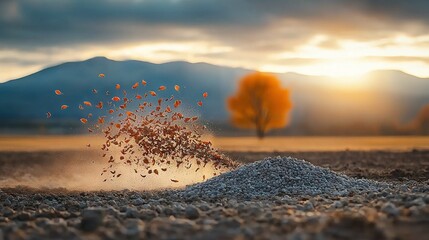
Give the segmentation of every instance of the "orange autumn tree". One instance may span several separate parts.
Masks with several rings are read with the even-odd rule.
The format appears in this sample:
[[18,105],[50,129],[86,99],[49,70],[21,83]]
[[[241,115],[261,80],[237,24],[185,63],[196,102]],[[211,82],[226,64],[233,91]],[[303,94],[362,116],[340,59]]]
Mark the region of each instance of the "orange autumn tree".
[[289,90],[282,87],[280,81],[276,76],[266,73],[256,72],[244,76],[240,81],[238,91],[228,99],[227,103],[231,116],[232,123],[237,127],[251,129],[255,129],[258,137],[262,139],[268,130],[275,128],[281,128],[286,126],[288,122],[288,114],[292,107]]

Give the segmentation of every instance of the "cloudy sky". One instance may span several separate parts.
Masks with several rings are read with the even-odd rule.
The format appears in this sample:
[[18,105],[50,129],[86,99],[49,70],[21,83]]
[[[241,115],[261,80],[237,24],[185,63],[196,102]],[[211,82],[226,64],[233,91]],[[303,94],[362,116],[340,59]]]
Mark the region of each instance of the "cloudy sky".
[[375,69],[397,69],[422,77],[429,77],[429,0],[305,0],[142,0],[0,0],[0,82],[19,77],[61,62],[82,60],[96,56],[105,56],[116,60],[135,59],[159,63],[176,60],[181,60],[250,68],[276,72],[295,72],[312,75],[324,75],[340,77],[358,76]]

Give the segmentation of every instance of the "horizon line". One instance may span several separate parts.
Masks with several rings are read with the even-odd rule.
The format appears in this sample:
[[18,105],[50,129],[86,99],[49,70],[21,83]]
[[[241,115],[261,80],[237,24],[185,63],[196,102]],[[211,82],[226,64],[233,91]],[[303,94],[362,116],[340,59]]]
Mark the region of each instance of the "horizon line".
[[[144,60],[134,59],[119,59],[121,60],[114,59],[104,56],[96,56],[82,60],[73,60],[55,63],[57,64],[47,65],[38,70],[37,70],[32,73],[16,78],[3,81],[0,80],[0,84],[21,79],[38,73],[48,69],[60,66],[64,64],[75,63],[79,63],[88,61],[96,59],[105,59],[109,61],[118,62],[135,61],[148,64],[159,65],[175,63],[181,63],[179,62],[190,64],[205,64],[213,66],[234,69],[241,69],[247,71],[256,71],[274,74],[295,74],[303,76],[315,77],[336,79],[345,77],[346,78],[354,78],[350,76],[340,76],[318,75],[307,74],[296,72],[291,71],[285,72],[278,72],[262,71],[248,68],[240,66],[232,66],[222,65],[206,62],[199,61],[195,62],[184,60],[174,60],[162,62],[152,62]],[[371,74],[372,73],[383,71],[389,71],[402,73],[411,76],[421,79],[429,79],[429,76],[424,77],[420,77],[402,70],[396,69],[378,69],[374,70],[371,70],[359,75],[353,77],[359,77]]]

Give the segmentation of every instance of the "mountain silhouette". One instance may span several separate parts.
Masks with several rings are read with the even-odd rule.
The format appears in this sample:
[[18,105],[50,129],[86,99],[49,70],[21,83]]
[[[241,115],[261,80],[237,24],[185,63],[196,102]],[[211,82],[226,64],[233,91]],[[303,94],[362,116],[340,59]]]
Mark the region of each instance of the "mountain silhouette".
[[[159,64],[135,60],[115,61],[100,56],[83,61],[77,62],[69,62],[50,67],[27,76],[0,84],[0,123],[3,129],[16,129],[30,127],[44,128],[53,122],[57,129],[71,128],[70,133],[79,127],[78,118],[86,116],[87,112],[79,110],[78,106],[84,101],[91,101],[94,105],[99,101],[107,101],[116,94],[122,96],[122,92],[115,89],[115,84],[119,83],[130,95],[156,89],[161,85],[165,85],[168,89],[161,93],[161,97],[169,97],[172,93],[184,102],[184,111],[200,115],[203,120],[216,128],[221,125],[225,129],[232,129],[229,125],[228,114],[225,104],[226,99],[235,92],[239,78],[253,70],[220,66],[204,63],[193,63],[178,61]],[[283,85],[291,89],[294,108],[291,113],[291,124],[286,130],[278,130],[276,134],[320,134],[329,135],[354,133],[359,134],[380,134],[384,128],[398,122],[409,122],[429,100],[429,80],[410,75],[396,70],[382,70],[372,72],[362,77],[369,83],[358,89],[337,87],[329,77],[310,76],[294,73],[277,74],[282,81]],[[204,106],[200,109],[196,104],[206,90],[210,95],[204,102]],[[132,90],[131,86],[143,79],[147,81],[147,86]],[[59,89],[65,94],[58,96],[54,94],[55,89]],[[65,111],[60,110],[61,104],[66,104],[70,107]],[[177,94],[173,88],[176,84],[182,87]],[[45,115],[48,111],[52,113],[52,118],[47,120]],[[105,73],[105,78],[99,78],[98,73]],[[94,114],[103,114],[94,108]],[[92,89],[97,89],[98,94],[93,94]]]

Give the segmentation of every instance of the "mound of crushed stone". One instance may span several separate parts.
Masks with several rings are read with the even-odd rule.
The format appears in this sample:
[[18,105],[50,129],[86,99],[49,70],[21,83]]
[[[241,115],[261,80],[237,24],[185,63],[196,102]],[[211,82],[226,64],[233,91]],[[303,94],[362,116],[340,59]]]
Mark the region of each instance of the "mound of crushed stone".
[[361,192],[377,191],[386,185],[371,180],[357,179],[336,173],[328,169],[312,165],[311,163],[289,157],[278,157],[274,158],[269,158],[246,165],[242,166],[235,170],[210,179],[205,182],[189,186],[179,194],[186,198],[198,197],[201,198],[267,198],[275,196],[288,195],[309,195],[311,196],[325,194],[335,196]]

